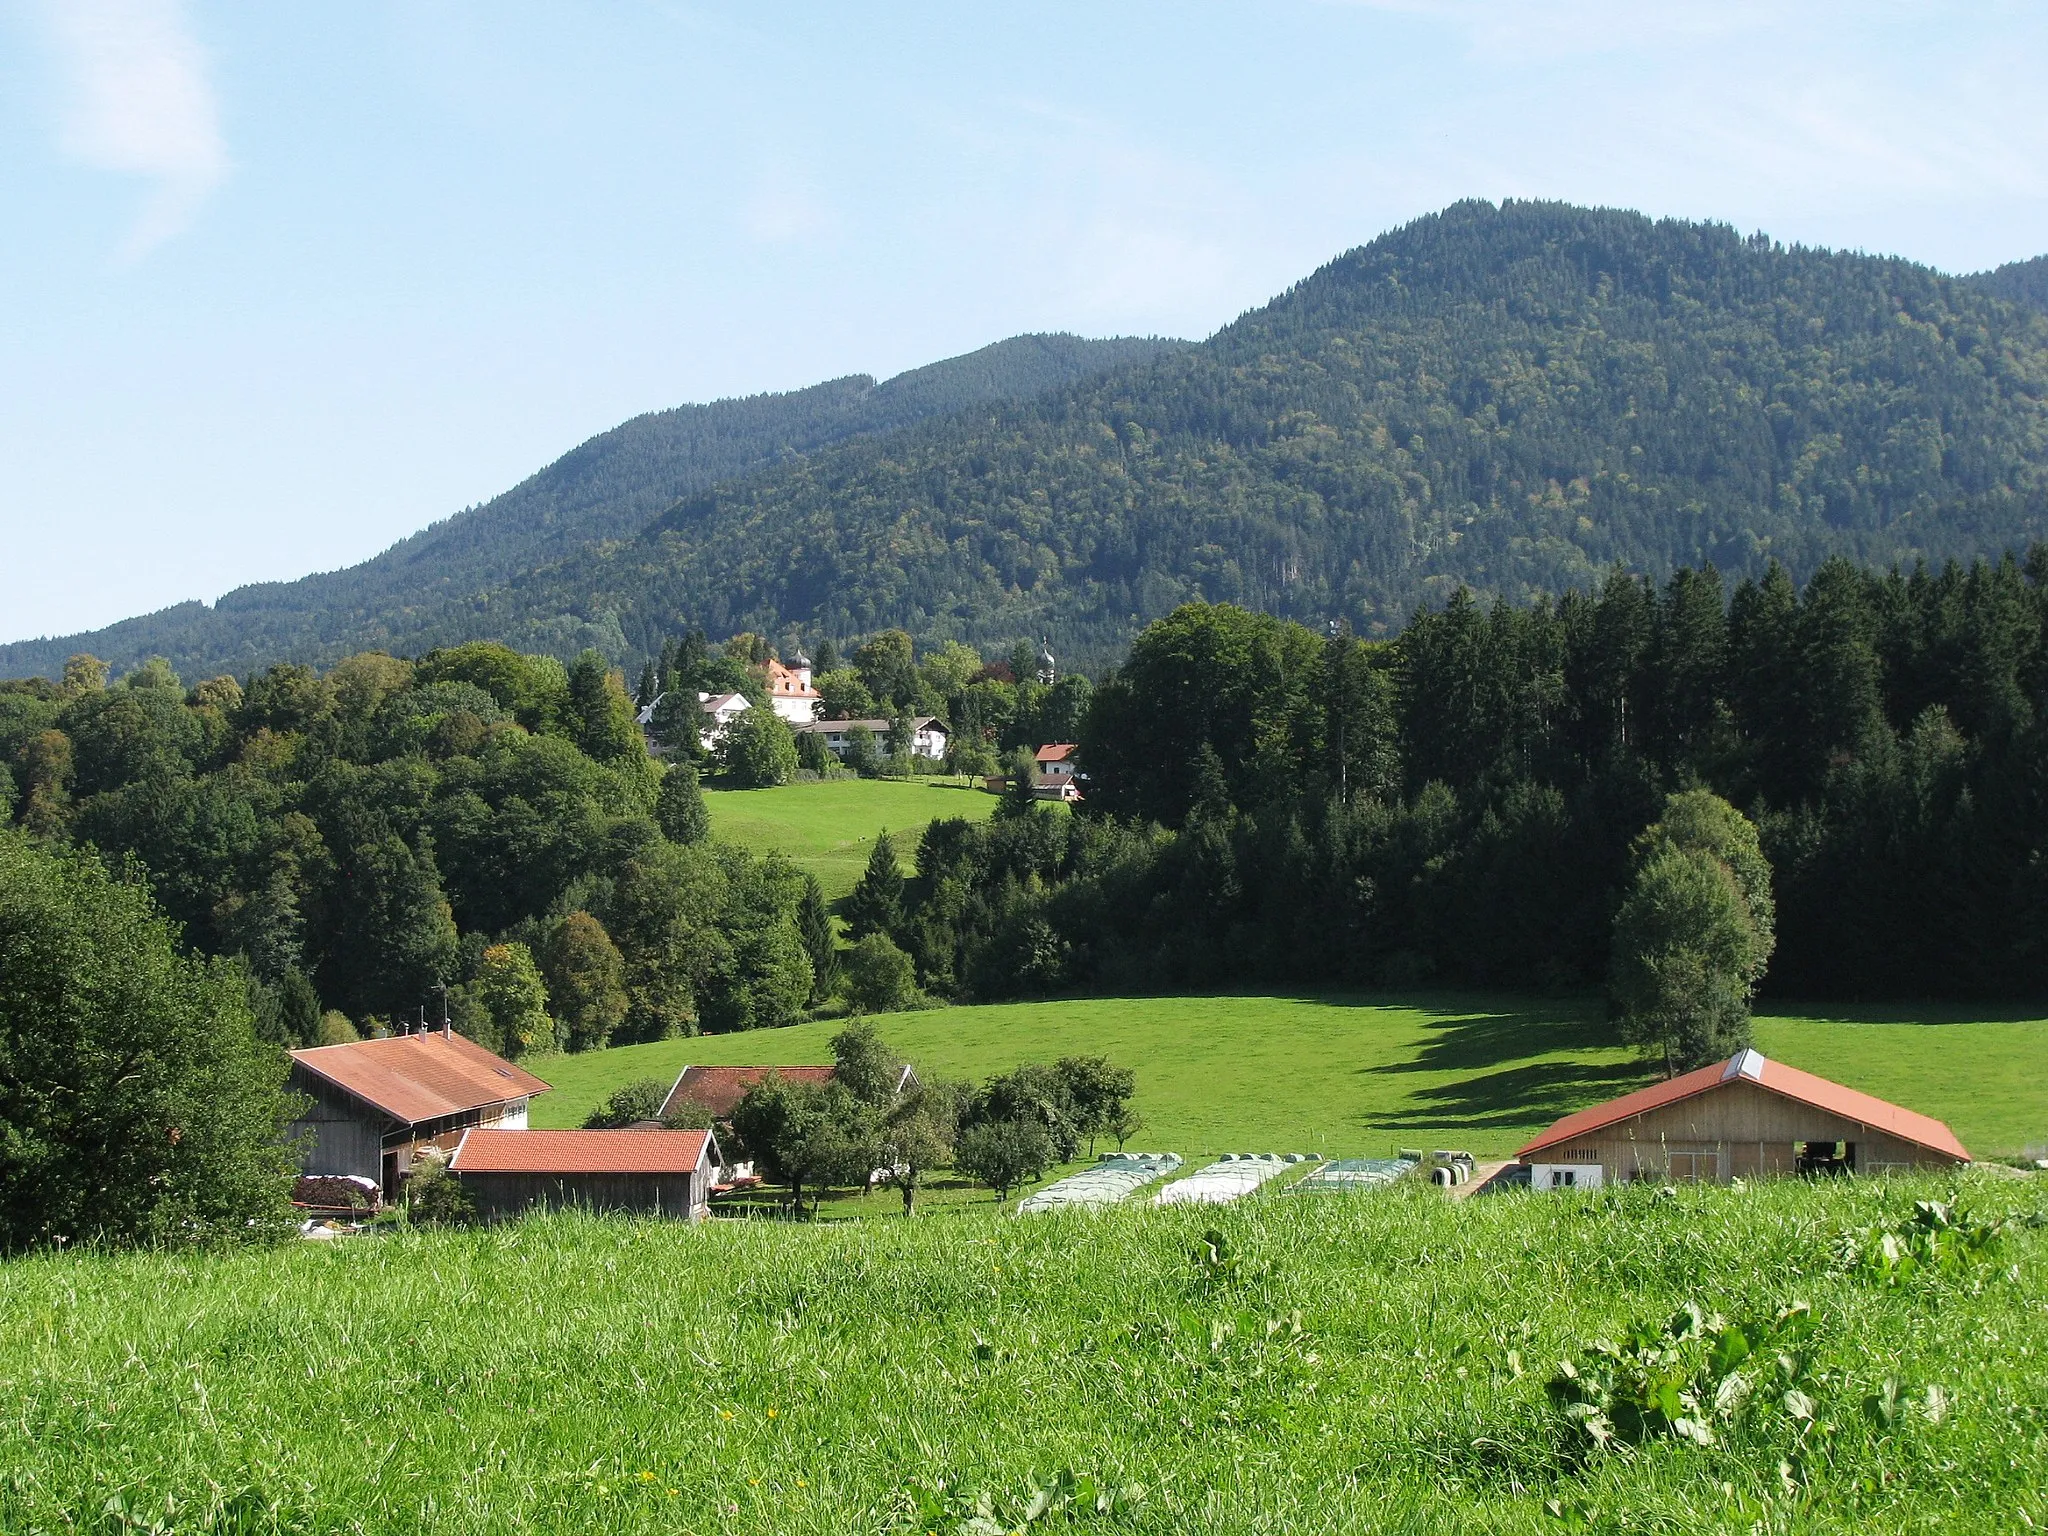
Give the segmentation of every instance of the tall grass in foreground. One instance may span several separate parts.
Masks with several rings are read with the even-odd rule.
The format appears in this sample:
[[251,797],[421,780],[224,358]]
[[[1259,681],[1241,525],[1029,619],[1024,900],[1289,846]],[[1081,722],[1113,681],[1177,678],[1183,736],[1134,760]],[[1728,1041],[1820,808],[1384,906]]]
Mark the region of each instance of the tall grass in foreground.
[[[45,1257],[0,1267],[0,1529],[365,1532],[878,1532],[956,1528],[984,1495],[999,1529],[1015,1529],[1050,1482],[1039,1527],[1145,1532],[2011,1530],[2048,1520],[2048,1230],[2017,1222],[1992,1257],[1948,1275],[1922,1271],[1894,1285],[1840,1268],[1841,1232],[1911,1214],[1913,1199],[1959,1197],[1965,1209],[2022,1216],[2048,1207],[2048,1185],[1978,1177],[1491,1198],[1451,1204],[1423,1189],[1357,1198],[1268,1197],[1225,1210],[796,1227],[762,1221],[695,1228],[565,1217],[488,1230],[209,1256]],[[1762,1403],[1702,1446],[1663,1436],[1632,1450],[1594,1451],[1545,1393],[1558,1361],[1641,1320],[1660,1325],[1687,1301],[1730,1316],[1765,1316],[1795,1300],[1813,1308],[1810,1420]]]

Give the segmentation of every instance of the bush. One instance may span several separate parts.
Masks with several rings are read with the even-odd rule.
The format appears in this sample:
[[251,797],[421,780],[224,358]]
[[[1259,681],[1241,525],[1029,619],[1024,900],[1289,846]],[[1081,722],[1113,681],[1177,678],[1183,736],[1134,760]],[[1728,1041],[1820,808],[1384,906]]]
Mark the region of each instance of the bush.
[[406,1187],[408,1220],[425,1225],[465,1225],[477,1219],[475,1204],[456,1176],[449,1170],[446,1156],[425,1156],[408,1179]]
[[730,723],[717,752],[721,770],[736,787],[746,788],[776,787],[791,782],[799,768],[795,740],[787,724],[767,707],[749,708]]
[[847,955],[842,968],[844,993],[849,1007],[854,1013],[892,1013],[912,1006],[917,997],[912,959],[884,933],[874,932],[859,940]]
[[583,1124],[585,1129],[611,1129],[622,1128],[640,1122],[657,1120],[670,1085],[662,1079],[644,1078],[630,1083],[618,1089],[587,1117]]

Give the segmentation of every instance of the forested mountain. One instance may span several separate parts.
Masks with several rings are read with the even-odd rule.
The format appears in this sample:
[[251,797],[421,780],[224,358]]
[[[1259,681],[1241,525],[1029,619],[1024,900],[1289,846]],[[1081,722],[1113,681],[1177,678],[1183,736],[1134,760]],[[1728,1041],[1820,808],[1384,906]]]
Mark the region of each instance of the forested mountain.
[[194,673],[374,645],[407,654],[483,637],[566,658],[588,644],[635,668],[668,636],[692,630],[847,638],[889,627],[996,648],[1044,632],[1061,655],[1098,671],[1148,622],[1187,600],[1230,601],[1313,624],[1344,617],[1362,634],[1387,634],[1461,585],[1518,602],[1596,583],[1616,563],[1652,578],[1709,559],[1730,576],[1757,576],[1774,557],[1801,580],[1833,554],[1874,566],[1998,553],[2048,534],[2048,315],[2002,296],[2026,292],[2023,269],[1955,279],[1901,259],[1786,247],[1729,228],[1552,204],[1465,202],[1357,248],[1195,348],[1023,340],[874,389],[856,383],[648,418],[598,440],[498,502],[422,535],[357,571],[246,591],[88,636],[0,649],[0,671],[55,671],[70,650],[92,650],[124,666],[159,651]]
[[[511,582],[586,545],[635,535],[680,498],[828,445],[992,401],[1024,399],[1077,379],[1185,344],[1154,339],[1090,339],[1058,334],[1020,336],[877,383],[867,375],[848,376],[799,391],[685,406],[641,416],[590,440],[497,499],[434,524],[361,565],[292,582],[255,585],[227,593],[213,609],[194,601],[88,634],[0,645],[0,675],[58,674],[67,655],[89,651],[125,670],[156,654],[191,673],[245,672],[281,660],[320,662],[371,646],[409,652],[422,649],[421,633],[488,634],[493,626],[437,617],[445,604]],[[592,639],[616,654],[624,644],[611,626],[570,617],[552,631],[548,647],[570,657]]]
[[2048,312],[2048,255],[2009,264],[1974,276],[1969,280],[1981,289],[2004,299]]
[[1654,576],[1708,558],[1733,575],[1758,574],[1773,555],[1801,576],[1834,553],[1872,564],[1997,552],[2048,530],[2048,318],[1905,260],[1784,247],[1726,228],[1549,204],[1472,202],[1423,219],[1348,254],[1204,343],[1018,404],[973,411],[839,447],[684,499],[637,541],[579,556],[479,601],[436,641],[487,628],[516,644],[546,648],[576,624],[617,622],[633,651],[683,622],[711,631],[858,633],[889,625],[987,643],[1047,631],[1064,652],[1097,663],[1120,651],[1141,623],[1189,599],[1227,600],[1312,622],[1345,615],[1366,634],[1398,628],[1416,604],[1465,584],[1519,601],[1591,582],[1616,561]]

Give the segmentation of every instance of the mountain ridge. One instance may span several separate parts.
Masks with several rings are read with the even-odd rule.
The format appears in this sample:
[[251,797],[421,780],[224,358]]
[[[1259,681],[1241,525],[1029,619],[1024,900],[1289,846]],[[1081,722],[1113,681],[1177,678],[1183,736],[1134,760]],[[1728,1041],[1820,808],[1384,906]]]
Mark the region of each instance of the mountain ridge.
[[1034,394],[1057,383],[1187,343],[1164,338],[1084,338],[1064,333],[1029,333],[876,381],[870,374],[849,375],[793,391],[765,393],[644,413],[584,441],[501,495],[436,522],[355,565],[285,581],[247,584],[208,605],[194,599],[92,631],[0,643],[0,674],[59,671],[66,655],[89,649],[124,670],[157,653],[185,672],[243,670],[275,660],[321,661],[395,639],[441,604],[518,579],[587,545],[631,537],[684,494],[857,436],[887,432],[979,400]]
[[584,552],[479,599],[467,618],[516,644],[543,644],[564,614],[610,617],[634,653],[676,626],[850,635],[886,625],[987,644],[1050,631],[1068,656],[1111,660],[1141,625],[1189,599],[1227,600],[1301,619],[1385,632],[1461,585],[1519,601],[1596,581],[1614,562],[1654,574],[1709,559],[1731,575],[1757,574],[1775,557],[1803,576],[1833,554],[1871,564],[1995,555],[2048,532],[2048,318],[1905,259],[1785,246],[1723,226],[1551,203],[1457,204],[1346,253],[1198,345],[1019,403],[937,419],[688,496],[631,542]]

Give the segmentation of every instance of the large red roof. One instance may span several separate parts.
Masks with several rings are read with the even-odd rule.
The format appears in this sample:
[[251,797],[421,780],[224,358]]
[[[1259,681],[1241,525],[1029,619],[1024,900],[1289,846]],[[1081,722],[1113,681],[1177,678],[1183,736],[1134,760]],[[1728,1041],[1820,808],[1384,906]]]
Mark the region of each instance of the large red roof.
[[806,1066],[685,1066],[658,1112],[663,1119],[677,1113],[684,1103],[694,1104],[720,1119],[730,1116],[749,1089],[773,1072],[796,1082],[831,1082],[835,1069],[831,1066],[810,1065]]
[[1058,743],[1041,746],[1037,751],[1035,760],[1042,764],[1047,764],[1065,761],[1077,750],[1076,743]]
[[1742,1081],[1968,1163],[1971,1156],[1945,1123],[1766,1058],[1752,1049],[1734,1057],[1564,1117],[1517,1152],[1521,1157],[1590,1134],[1620,1122]]
[[400,1122],[415,1124],[549,1091],[549,1084],[460,1035],[431,1032],[295,1050],[290,1055],[297,1064]]
[[455,1173],[593,1174],[602,1173],[686,1174],[697,1169],[711,1133],[699,1130],[515,1130],[473,1128],[465,1132],[449,1166]]

